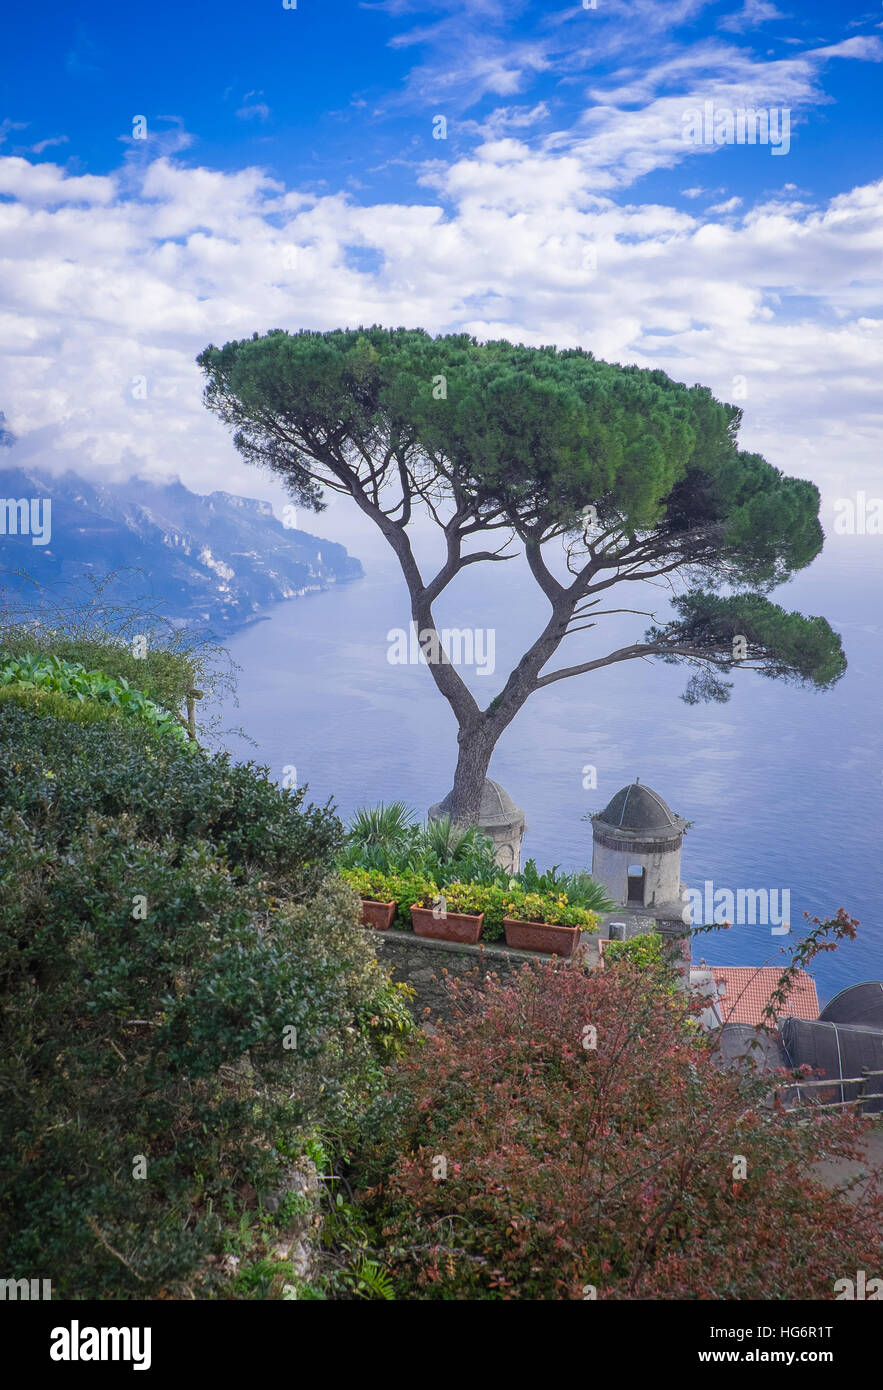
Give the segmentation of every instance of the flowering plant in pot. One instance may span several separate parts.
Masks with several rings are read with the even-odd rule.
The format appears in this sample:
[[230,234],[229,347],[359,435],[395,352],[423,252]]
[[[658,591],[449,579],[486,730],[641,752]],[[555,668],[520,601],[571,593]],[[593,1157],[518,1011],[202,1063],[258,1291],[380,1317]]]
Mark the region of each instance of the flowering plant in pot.
[[396,876],[365,868],[348,868],[341,871],[343,879],[359,894],[362,900],[361,922],[363,926],[386,930],[392,925],[398,903]]
[[442,887],[440,891],[447,896],[447,909],[463,913],[481,914],[485,917],[481,934],[483,941],[493,941],[502,939],[504,933],[503,922],[509,890],[495,883],[467,883],[457,880]]
[[397,889],[398,908],[394,921],[396,927],[402,930],[410,930],[412,926],[411,908],[414,903],[420,904],[427,902],[431,905],[441,891],[434,879],[424,872],[411,868],[396,871],[394,878]]
[[433,884],[434,891],[424,892],[411,908],[412,923],[415,935],[476,945],[481,934],[484,921],[484,911],[481,906],[483,886],[453,882],[440,889]]
[[569,902],[567,893],[535,893],[513,888],[506,897],[504,925],[507,945],[514,948],[537,951],[569,957],[575,951],[580,931],[596,931],[600,920],[595,912]]

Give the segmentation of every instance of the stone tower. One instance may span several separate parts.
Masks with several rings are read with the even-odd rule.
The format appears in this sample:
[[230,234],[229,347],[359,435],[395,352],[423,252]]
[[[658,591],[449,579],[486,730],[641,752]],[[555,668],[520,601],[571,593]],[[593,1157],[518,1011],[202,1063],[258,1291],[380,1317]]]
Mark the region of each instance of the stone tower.
[[[479,827],[494,843],[497,863],[509,874],[519,873],[521,866],[521,853],[523,837],[526,828],[524,812],[517,806],[499,783],[490,779],[485,779],[478,822]],[[428,817],[434,820],[450,813],[452,791],[441,802],[429,807]]]
[[637,781],[616,793],[605,809],[593,817],[593,849],[592,876],[605,886],[613,899],[622,906],[642,906],[650,910],[650,915],[670,915],[673,908],[679,918],[682,910],[680,871],[681,849],[686,822],[674,813],[659,795]]

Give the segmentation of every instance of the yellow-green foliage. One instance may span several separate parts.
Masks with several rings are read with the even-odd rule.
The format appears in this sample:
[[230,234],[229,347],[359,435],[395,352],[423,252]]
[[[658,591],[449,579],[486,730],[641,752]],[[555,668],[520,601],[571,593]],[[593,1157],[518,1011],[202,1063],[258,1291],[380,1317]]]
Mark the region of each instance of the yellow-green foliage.
[[123,678],[157,703],[168,709],[180,709],[190,688],[199,682],[198,660],[193,655],[147,641],[144,657],[135,657],[132,645],[114,639],[111,635],[86,637],[44,628],[7,627],[0,634],[0,662],[6,658],[21,658],[34,653],[81,665],[88,671],[97,670],[117,679]]
[[118,678],[99,670],[88,670],[80,664],[63,660],[53,654],[28,653],[23,656],[0,658],[0,687],[30,690],[36,689],[56,692],[73,703],[89,700],[107,705],[125,719],[147,723],[157,735],[187,741],[187,735],[176,712],[155,702],[123,677]]
[[110,706],[97,700],[87,698],[75,701],[58,691],[33,689],[18,685],[0,686],[0,704],[11,703],[33,710],[42,716],[66,720],[79,725],[99,723],[122,723],[118,713]]

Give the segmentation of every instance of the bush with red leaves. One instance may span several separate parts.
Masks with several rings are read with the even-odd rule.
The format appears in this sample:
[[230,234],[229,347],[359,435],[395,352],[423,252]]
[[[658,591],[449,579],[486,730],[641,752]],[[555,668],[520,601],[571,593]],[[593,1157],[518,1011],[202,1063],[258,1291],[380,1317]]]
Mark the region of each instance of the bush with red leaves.
[[431,1038],[395,1073],[402,1118],[386,1177],[370,1194],[402,1296],[429,1299],[832,1299],[837,1278],[883,1274],[883,1200],[876,1189],[859,1194],[822,1185],[813,1166],[823,1159],[859,1157],[864,1121],[837,1113],[781,1114],[768,1101],[775,1079],[720,1069],[707,1036],[699,1033],[684,1000],[666,993],[655,973],[627,963],[595,972],[540,963],[526,967],[510,985],[461,999],[460,1019]]

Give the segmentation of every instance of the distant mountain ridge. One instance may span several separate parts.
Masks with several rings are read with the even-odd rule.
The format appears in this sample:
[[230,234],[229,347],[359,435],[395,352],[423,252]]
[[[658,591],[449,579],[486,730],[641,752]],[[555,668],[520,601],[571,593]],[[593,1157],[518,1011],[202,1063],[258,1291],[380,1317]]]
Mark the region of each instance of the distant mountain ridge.
[[[23,570],[61,596],[85,573],[100,575],[133,568],[143,573],[121,575],[114,589],[114,599],[148,598],[163,616],[183,625],[213,625],[217,630],[238,628],[256,620],[267,605],[363,577],[362,564],[338,544],[280,523],[267,502],[218,491],[205,496],[193,493],[179,481],[163,485],[136,477],[124,483],[93,483],[70,471],[57,477],[38,470],[8,467],[0,470],[0,586],[24,598],[31,588],[9,571]],[[3,504],[21,499],[51,499],[51,525],[46,542],[35,543],[24,522]]]

